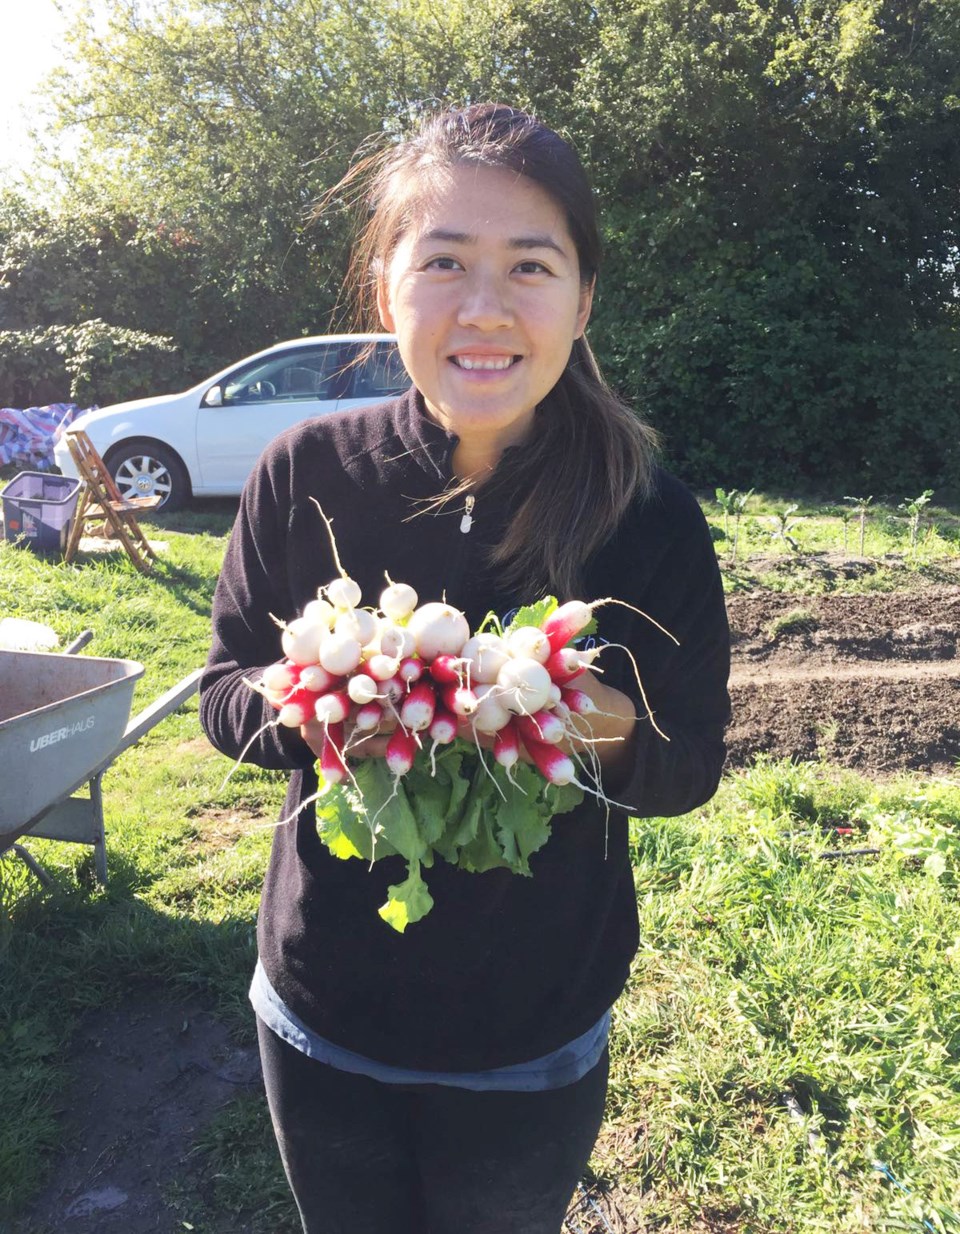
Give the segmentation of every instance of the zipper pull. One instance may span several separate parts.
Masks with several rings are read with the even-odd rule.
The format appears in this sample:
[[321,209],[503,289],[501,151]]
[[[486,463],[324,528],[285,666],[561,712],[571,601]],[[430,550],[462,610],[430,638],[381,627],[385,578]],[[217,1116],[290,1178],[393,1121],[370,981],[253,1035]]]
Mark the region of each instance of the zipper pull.
[[472,513],[475,502],[475,496],[470,494],[465,497],[465,510],[460,523],[460,533],[467,534],[470,530],[473,522]]

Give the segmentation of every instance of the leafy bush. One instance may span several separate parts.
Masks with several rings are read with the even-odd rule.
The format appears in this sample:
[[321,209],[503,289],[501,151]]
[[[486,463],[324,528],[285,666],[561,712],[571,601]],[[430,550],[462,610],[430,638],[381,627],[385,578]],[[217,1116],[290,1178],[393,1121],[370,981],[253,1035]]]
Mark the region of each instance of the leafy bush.
[[181,368],[172,339],[107,324],[97,318],[74,325],[54,325],[45,329],[0,332],[0,403],[19,407],[69,399],[88,405],[94,402],[103,405],[125,399],[159,393],[177,385]]

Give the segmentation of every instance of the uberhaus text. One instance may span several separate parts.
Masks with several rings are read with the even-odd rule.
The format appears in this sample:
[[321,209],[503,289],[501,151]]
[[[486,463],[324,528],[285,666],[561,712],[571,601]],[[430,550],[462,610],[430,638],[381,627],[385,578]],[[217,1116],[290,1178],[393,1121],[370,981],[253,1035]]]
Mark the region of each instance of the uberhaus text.
[[92,728],[95,723],[95,717],[91,715],[70,725],[59,728],[31,740],[30,745],[30,751],[35,752],[66,739],[75,736]]

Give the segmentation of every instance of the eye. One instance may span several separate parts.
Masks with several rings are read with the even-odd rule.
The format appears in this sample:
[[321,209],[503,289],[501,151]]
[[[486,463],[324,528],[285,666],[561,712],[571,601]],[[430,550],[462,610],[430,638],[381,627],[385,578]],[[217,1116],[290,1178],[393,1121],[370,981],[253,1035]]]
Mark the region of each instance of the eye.
[[549,270],[542,262],[532,259],[528,259],[519,263],[515,268],[516,272],[523,274],[550,274]]
[[424,263],[424,269],[429,270],[435,270],[445,272],[453,271],[462,269],[461,265],[457,260],[452,257],[446,256],[438,256],[430,259]]

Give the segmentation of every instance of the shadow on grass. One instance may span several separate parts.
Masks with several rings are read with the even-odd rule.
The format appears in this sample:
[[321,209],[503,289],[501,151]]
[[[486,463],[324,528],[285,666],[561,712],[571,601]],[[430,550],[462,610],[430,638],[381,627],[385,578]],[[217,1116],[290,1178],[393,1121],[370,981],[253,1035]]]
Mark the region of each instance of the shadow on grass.
[[198,998],[236,1040],[253,1045],[253,1022],[246,996],[256,952],[254,919],[248,916],[209,921],[169,913],[138,898],[144,887],[140,872],[120,855],[111,855],[110,881],[106,889],[94,884],[91,861],[85,856],[71,869],[47,869],[55,884],[49,891],[40,885],[12,853],[0,860],[0,1077],[0,1219],[22,1212],[47,1179],[60,1148],[63,1096],[76,1064],[66,1061],[85,1014],[141,998],[158,1007]]

